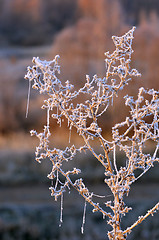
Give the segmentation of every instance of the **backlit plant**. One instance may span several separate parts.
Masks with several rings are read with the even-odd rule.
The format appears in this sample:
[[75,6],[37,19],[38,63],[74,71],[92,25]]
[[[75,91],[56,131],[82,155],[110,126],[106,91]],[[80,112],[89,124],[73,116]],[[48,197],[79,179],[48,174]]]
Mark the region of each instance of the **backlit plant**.
[[[105,76],[101,78],[96,75],[91,79],[87,74],[86,81],[83,87],[74,91],[74,86],[68,81],[62,83],[58,77],[60,73],[60,67],[58,63],[59,58],[58,54],[53,61],[43,61],[38,58],[33,58],[33,66],[29,67],[25,79],[29,80],[30,86],[46,96],[42,108],[47,112],[47,120],[42,133],[38,133],[34,130],[31,131],[31,136],[36,135],[39,139],[39,145],[36,149],[36,159],[39,163],[44,159],[49,159],[52,164],[52,169],[48,176],[54,183],[50,188],[51,194],[56,200],[61,196],[61,216],[60,220],[62,223],[63,196],[64,192],[72,188],[76,189],[85,200],[83,222],[81,230],[83,231],[87,203],[91,204],[94,212],[100,212],[112,228],[108,233],[108,238],[112,240],[124,240],[134,227],[139,224],[150,215],[159,210],[159,202],[143,216],[139,216],[135,223],[125,229],[121,228],[122,217],[126,215],[131,209],[125,203],[124,199],[129,193],[132,184],[147,172],[159,159],[157,155],[159,144],[159,130],[158,126],[159,118],[159,92],[152,89],[148,90],[140,88],[137,97],[125,96],[125,105],[130,108],[129,116],[123,122],[115,124],[112,128],[112,140],[108,140],[104,138],[98,119],[112,106],[114,98],[118,97],[118,93],[128,84],[132,76],[140,76],[137,70],[130,67],[131,57],[133,52],[132,47],[133,34],[135,27],[121,37],[112,36],[116,48],[113,53],[105,52],[106,72]],[[80,175],[81,170],[76,168],[67,171],[63,169],[63,164],[69,161],[72,161],[75,156],[83,151],[90,151],[104,169],[105,178],[104,182],[111,190],[113,197],[113,201],[108,201],[104,202],[105,208],[95,201],[93,197],[101,197],[90,191],[86,186],[83,179],[79,177],[75,180],[72,179],[72,175]],[[50,149],[49,143],[52,130],[50,126],[50,118],[55,118],[60,126],[63,118],[67,120],[69,130],[76,129],[78,134],[83,140],[83,145],[79,147],[69,144],[64,150],[56,148]],[[118,154],[120,151],[125,153],[125,166],[119,166],[118,159]],[[146,147],[150,140],[155,146],[153,153],[151,154],[147,152]],[[99,154],[92,145],[93,141],[98,142],[102,151]],[[75,103],[75,99],[80,95],[85,96],[83,103]],[[135,173],[138,168],[140,173]]]

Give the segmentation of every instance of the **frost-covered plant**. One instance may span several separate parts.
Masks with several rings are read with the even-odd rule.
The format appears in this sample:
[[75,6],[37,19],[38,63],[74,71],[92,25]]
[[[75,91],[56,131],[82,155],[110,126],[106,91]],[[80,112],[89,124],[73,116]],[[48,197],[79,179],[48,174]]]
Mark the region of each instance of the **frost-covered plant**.
[[[52,170],[48,178],[53,180],[53,184],[50,188],[51,194],[56,200],[60,195],[61,199],[61,204],[63,204],[63,193],[72,187],[77,190],[85,200],[83,223],[85,222],[86,202],[93,206],[93,212],[101,212],[104,218],[106,217],[107,223],[112,226],[112,231],[108,232],[109,239],[118,240],[126,239],[131,230],[150,215],[159,210],[159,202],[143,216],[139,216],[137,221],[133,224],[125,229],[121,229],[121,220],[132,208],[125,205],[124,199],[129,193],[131,185],[150,169],[159,158],[157,158],[157,153],[159,146],[159,130],[158,126],[159,118],[159,91],[152,90],[147,90],[140,88],[136,100],[131,96],[125,95],[125,105],[130,107],[130,116],[123,122],[116,124],[112,129],[112,140],[105,139],[102,134],[102,130],[98,124],[98,120],[107,110],[113,103],[113,99],[118,96],[118,92],[130,81],[132,76],[140,76],[137,70],[130,68],[131,54],[133,53],[132,46],[133,34],[135,26],[130,31],[120,37],[113,36],[112,38],[116,48],[112,54],[106,51],[106,74],[104,78],[100,78],[96,75],[91,79],[87,74],[85,85],[75,92],[74,87],[68,80],[63,84],[56,75],[60,73],[60,67],[58,63],[59,56],[57,55],[53,61],[41,61],[38,57],[33,59],[34,67],[29,67],[25,79],[29,80],[29,85],[38,90],[41,94],[45,94],[47,97],[42,107],[47,113],[47,122],[42,133],[38,133],[34,130],[31,131],[31,135],[36,135],[39,139],[40,143],[36,150],[36,159],[39,163],[44,159],[48,158],[52,164]],[[101,197],[92,192],[86,187],[82,178],[76,180],[72,180],[72,175],[77,175],[81,173],[80,169],[73,169],[66,172],[63,168],[63,163],[73,160],[77,153],[89,150],[103,167],[105,172],[105,182],[111,190],[114,200],[105,202],[104,203],[105,208],[95,201],[94,197]],[[49,144],[51,134],[50,129],[50,118],[57,119],[57,124],[61,124],[61,119],[66,118],[68,122],[68,127],[71,132],[74,127],[83,140],[84,144],[79,148],[74,145],[68,146],[63,150],[58,148],[50,149]],[[116,154],[120,151],[125,152],[125,166],[118,166]],[[147,152],[145,147],[149,141],[153,142],[155,146],[153,154]],[[74,99],[80,95],[88,97],[83,103],[73,103]],[[97,153],[92,144],[93,140],[99,142],[101,148],[101,152]],[[66,180],[61,182],[60,175]],[[140,169],[140,173],[136,174],[136,169]],[[60,221],[62,222],[62,212]],[[61,210],[63,209],[63,205],[61,205]]]

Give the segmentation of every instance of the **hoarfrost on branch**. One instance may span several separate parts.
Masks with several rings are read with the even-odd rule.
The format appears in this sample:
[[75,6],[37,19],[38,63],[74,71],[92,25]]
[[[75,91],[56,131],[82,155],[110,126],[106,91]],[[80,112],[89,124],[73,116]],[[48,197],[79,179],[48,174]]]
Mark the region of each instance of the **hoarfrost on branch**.
[[[159,209],[159,202],[143,216],[139,217],[137,221],[126,229],[121,229],[121,219],[132,209],[124,203],[124,197],[128,196],[131,185],[151,168],[158,159],[157,154],[159,146],[159,92],[153,89],[147,90],[142,87],[139,91],[137,98],[125,95],[125,105],[130,107],[130,116],[126,117],[125,121],[116,124],[112,129],[112,139],[110,142],[102,136],[102,130],[98,124],[98,120],[107,110],[109,106],[113,103],[113,99],[117,97],[119,92],[128,84],[132,76],[140,76],[140,73],[135,69],[131,69],[130,64],[131,60],[133,35],[135,28],[134,26],[131,30],[121,37],[113,36],[112,38],[116,48],[113,53],[105,52],[106,72],[105,76],[101,78],[96,75],[91,79],[87,74],[84,86],[78,90],[74,90],[74,87],[68,80],[63,84],[58,77],[60,73],[59,58],[58,54],[52,61],[43,61],[38,58],[33,58],[33,66],[28,68],[25,79],[29,80],[29,84],[41,94],[48,96],[41,107],[47,111],[47,120],[43,132],[38,133],[34,130],[31,131],[31,135],[36,135],[39,139],[39,145],[36,149],[36,159],[40,164],[40,161],[48,157],[52,164],[52,169],[47,178],[54,180],[54,185],[50,186],[51,194],[56,200],[61,196],[61,211],[63,210],[63,194],[72,187],[78,191],[81,196],[85,199],[85,203],[82,228],[83,233],[85,219],[86,203],[92,204],[93,212],[99,211],[112,227],[112,231],[108,232],[109,239],[114,239],[118,240],[126,239],[131,230],[149,216]],[[94,196],[101,197],[92,192],[86,187],[82,178],[78,178],[74,182],[71,175],[80,175],[81,170],[75,168],[68,171],[63,171],[63,163],[72,160],[76,155],[83,151],[90,151],[94,156],[104,167],[105,175],[105,182],[108,186],[113,194],[114,200],[105,202],[105,207],[111,211],[106,211],[99,203],[94,201]],[[62,118],[66,118],[68,122],[68,126],[71,135],[72,128],[76,129],[78,134],[83,138],[84,143],[79,149],[74,145],[68,146],[63,150],[55,148],[50,150],[49,143],[51,134],[50,127],[50,118],[57,119],[57,124],[61,125]],[[127,160],[125,167],[117,165],[117,152],[124,151]],[[146,143],[150,140],[154,142],[156,147],[153,154],[146,153],[145,149]],[[98,141],[102,149],[102,153],[97,153],[91,144],[93,139]],[[82,103],[75,104],[73,100],[82,94],[87,95],[87,99]],[[134,172],[137,169],[141,169],[141,174],[136,176]],[[64,176],[65,182],[60,181],[60,176]],[[62,214],[61,212],[60,223],[62,223]]]

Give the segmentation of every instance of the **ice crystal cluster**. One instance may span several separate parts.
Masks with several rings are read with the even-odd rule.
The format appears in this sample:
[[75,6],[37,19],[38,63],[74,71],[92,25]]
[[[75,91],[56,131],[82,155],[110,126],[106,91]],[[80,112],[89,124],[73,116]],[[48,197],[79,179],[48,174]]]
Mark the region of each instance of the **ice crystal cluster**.
[[[63,196],[64,192],[72,188],[76,189],[85,200],[83,223],[84,225],[85,220],[86,204],[89,203],[93,208],[93,212],[100,212],[112,228],[108,235],[109,240],[124,240],[134,227],[140,223],[150,215],[159,210],[159,202],[143,216],[139,216],[136,222],[125,229],[121,228],[122,217],[126,215],[131,209],[124,202],[125,196],[128,196],[131,185],[150,169],[159,158],[157,158],[157,153],[159,146],[159,92],[153,89],[147,90],[141,87],[136,98],[126,95],[124,104],[130,108],[130,115],[122,122],[115,125],[112,129],[112,141],[105,139],[102,134],[102,130],[98,124],[98,120],[107,110],[113,103],[113,99],[117,97],[119,92],[130,81],[132,76],[140,76],[137,70],[130,67],[131,56],[133,52],[132,47],[133,34],[135,29],[134,26],[131,30],[121,37],[113,36],[112,38],[115,45],[115,49],[113,53],[105,52],[106,72],[105,77],[101,78],[96,75],[91,79],[87,74],[84,86],[78,90],[74,90],[74,86],[68,81],[62,83],[58,77],[60,73],[60,67],[58,63],[59,58],[58,54],[53,61],[43,61],[38,58],[33,58],[33,66],[29,67],[25,79],[29,80],[30,86],[46,96],[42,108],[46,110],[47,120],[43,132],[38,133],[34,130],[31,131],[31,135],[36,135],[39,139],[39,145],[36,149],[36,159],[39,163],[44,159],[49,159],[52,164],[52,169],[48,177],[54,184],[50,187],[51,195],[56,199],[61,196],[61,212],[63,208]],[[104,202],[105,208],[94,200],[94,196],[101,197],[90,191],[86,186],[82,177],[72,181],[72,175],[80,175],[81,170],[76,168],[66,171],[63,168],[63,163],[73,160],[76,154],[83,151],[90,151],[98,161],[103,166],[105,174],[105,183],[111,190],[113,197],[113,201],[108,201]],[[69,144],[64,150],[56,148],[50,150],[49,143],[51,134],[50,123],[50,118],[56,119],[59,126],[64,117],[68,122],[68,127],[70,131],[75,128],[83,140],[84,144],[79,148],[74,145]],[[125,166],[119,166],[116,155],[120,151],[125,152]],[[151,154],[144,149],[150,141],[155,145],[154,152]],[[101,149],[101,154],[97,153],[92,144],[93,140],[99,142]],[[88,96],[83,103],[75,103],[74,100],[80,95]],[[140,169],[140,174],[136,174],[136,169]],[[65,181],[60,180],[61,175]],[[62,212],[60,220],[62,223]]]

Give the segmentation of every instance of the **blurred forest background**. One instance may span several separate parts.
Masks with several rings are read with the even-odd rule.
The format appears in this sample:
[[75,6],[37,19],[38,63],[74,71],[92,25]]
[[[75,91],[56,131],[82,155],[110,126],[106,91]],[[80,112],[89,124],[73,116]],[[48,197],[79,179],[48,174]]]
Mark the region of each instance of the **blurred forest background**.
[[[42,59],[53,59],[56,54],[60,54],[61,76],[62,81],[70,80],[77,87],[82,86],[85,81],[85,75],[89,74],[91,78],[96,73],[103,78],[105,73],[104,52],[114,50],[111,35],[121,36],[135,24],[137,28],[134,34],[133,48],[134,52],[131,66],[138,69],[143,77],[133,79],[130,85],[126,87],[115,102],[115,107],[110,108],[100,123],[105,136],[110,134],[110,128],[117,122],[123,120],[128,113],[128,109],[123,108],[123,96],[127,93],[136,95],[140,86],[159,89],[159,0],[31,0],[0,0],[0,240],[52,240],[59,239],[64,240],[89,239],[104,240],[106,230],[105,221],[97,214],[91,214],[91,209],[88,208],[84,237],[79,233],[82,220],[82,201],[76,193],[65,196],[64,223],[62,227],[58,229],[59,205],[51,199],[49,189],[50,183],[46,177],[51,168],[50,164],[45,162],[40,165],[34,161],[34,150],[39,141],[30,137],[29,130],[34,129],[41,130],[46,120],[45,112],[39,109],[43,99],[35,90],[31,90],[31,95],[28,119],[25,115],[27,99],[28,83],[24,78],[27,66],[32,64],[31,60],[34,56],[38,56]],[[127,203],[134,206],[135,210],[124,223],[128,225],[136,219],[138,213],[144,213],[146,207],[151,207],[159,198],[159,182],[158,165],[133,187]],[[104,192],[109,195],[103,184],[103,172],[90,155],[85,155],[77,159],[77,164],[83,171],[83,177],[90,186],[96,188],[99,194]],[[135,229],[133,234],[128,239],[149,240],[159,240],[159,214]],[[68,140],[68,135],[65,123],[60,130],[54,122],[52,127],[57,135],[53,141],[53,145],[63,147]]]

